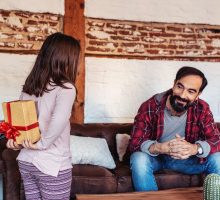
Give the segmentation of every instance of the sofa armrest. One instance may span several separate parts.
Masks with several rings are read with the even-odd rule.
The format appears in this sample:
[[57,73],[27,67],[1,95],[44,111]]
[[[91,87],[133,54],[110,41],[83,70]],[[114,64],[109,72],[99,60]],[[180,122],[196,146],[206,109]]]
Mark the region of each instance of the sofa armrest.
[[3,150],[7,148],[6,146],[7,140],[4,136],[1,137],[0,135],[0,151],[2,155]]
[[3,195],[5,200],[20,200],[20,196],[21,180],[20,174],[17,161],[16,160],[17,154],[18,156],[19,151],[15,151],[10,149],[5,149],[2,154],[2,158],[4,167],[3,178]]
[[2,159],[2,154],[3,152],[6,148],[6,144],[7,140],[5,138],[1,138],[0,141],[0,174],[3,174],[5,169],[4,168],[4,163]]

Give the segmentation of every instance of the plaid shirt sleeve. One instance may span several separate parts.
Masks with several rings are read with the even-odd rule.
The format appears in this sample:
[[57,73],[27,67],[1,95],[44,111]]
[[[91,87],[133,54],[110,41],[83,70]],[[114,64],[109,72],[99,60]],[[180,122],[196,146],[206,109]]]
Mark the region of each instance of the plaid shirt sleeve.
[[201,141],[205,141],[209,144],[211,149],[210,152],[211,153],[219,152],[220,150],[220,135],[219,131],[215,122],[211,111],[208,104],[202,100],[200,99],[197,106],[196,105],[195,109],[190,109],[188,115],[188,121],[186,131],[187,140],[192,143],[201,140]]
[[134,120],[134,123],[133,128],[131,134],[131,139],[129,144],[129,148],[130,152],[139,151],[140,149],[141,144],[145,141],[149,139],[152,132],[152,126],[151,119],[155,109],[155,105],[152,103],[153,99],[149,99],[149,100],[143,103],[139,109],[137,114]]
[[220,134],[218,129],[216,123],[214,123],[213,115],[212,114],[209,108],[210,107],[208,107],[203,114],[204,114],[204,121],[202,125],[203,125],[204,129],[204,133],[205,139],[209,144],[211,148],[210,154],[211,153],[220,152]]

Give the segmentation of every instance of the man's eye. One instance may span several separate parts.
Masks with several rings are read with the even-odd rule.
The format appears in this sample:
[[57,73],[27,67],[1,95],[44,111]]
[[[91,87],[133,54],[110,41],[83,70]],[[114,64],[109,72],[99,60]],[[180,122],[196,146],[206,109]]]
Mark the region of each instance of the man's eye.
[[189,91],[189,94],[194,94],[196,92],[193,91]]

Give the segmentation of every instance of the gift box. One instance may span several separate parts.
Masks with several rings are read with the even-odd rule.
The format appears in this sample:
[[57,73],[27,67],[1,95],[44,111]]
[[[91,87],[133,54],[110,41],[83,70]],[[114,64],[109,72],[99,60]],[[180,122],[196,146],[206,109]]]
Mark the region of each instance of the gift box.
[[35,104],[35,102],[30,100],[21,100],[17,101],[7,102],[2,103],[4,118],[4,122],[1,123],[1,128],[0,126],[1,131],[5,132],[6,138],[10,138],[15,140],[18,144],[22,144],[23,140],[27,139],[31,141],[33,143],[37,142],[40,138],[40,137],[39,125],[37,119],[37,114]]

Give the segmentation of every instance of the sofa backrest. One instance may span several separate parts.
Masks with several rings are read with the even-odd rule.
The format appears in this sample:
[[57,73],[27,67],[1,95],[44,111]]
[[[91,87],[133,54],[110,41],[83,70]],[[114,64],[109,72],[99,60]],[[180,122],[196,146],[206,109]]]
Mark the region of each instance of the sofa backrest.
[[[102,123],[82,124],[78,124],[72,123],[71,126],[71,135],[75,135],[79,136],[90,137],[105,138],[108,144],[110,150],[115,160],[119,159],[118,158],[118,155],[116,149],[116,134],[118,133],[122,133],[120,134],[126,133],[130,135],[133,123],[124,123],[126,124],[118,123],[112,123],[106,124]],[[220,132],[220,122],[219,122],[217,123],[216,123],[219,130]]]
[[132,125],[131,123],[125,124],[115,123],[103,124],[99,123],[87,124],[73,124],[75,123],[71,124],[71,135],[75,135],[79,136],[90,137],[105,138],[107,142],[112,155],[116,161],[118,158],[117,152],[116,149],[116,134],[119,133],[126,133],[130,135],[132,127]]

